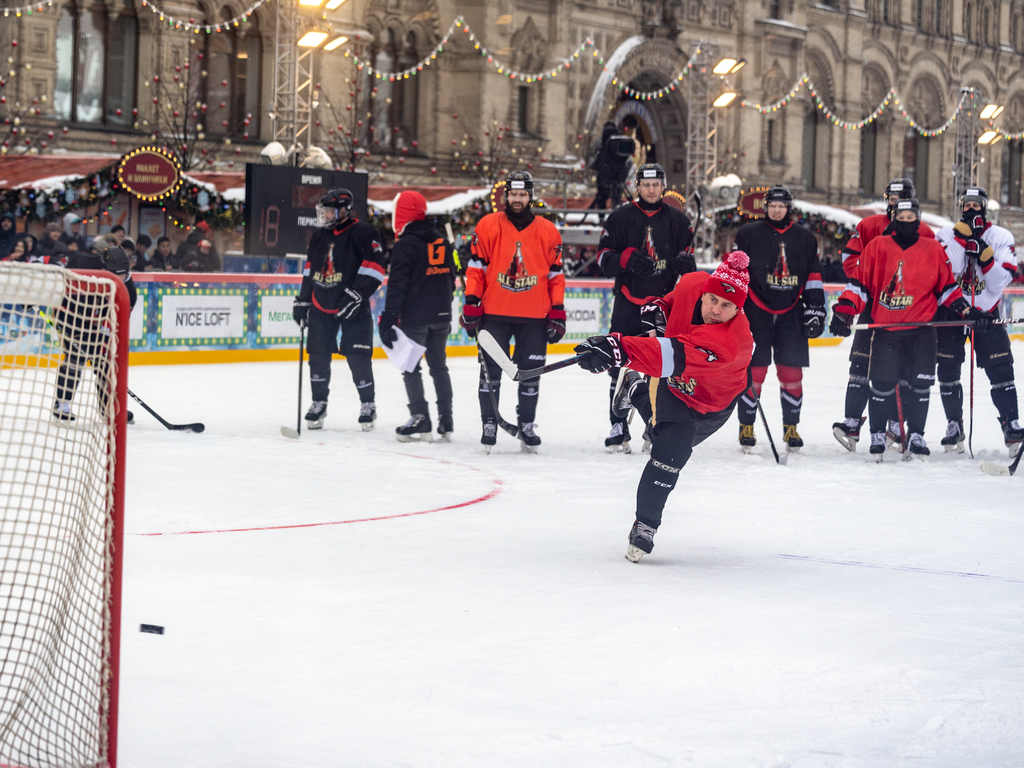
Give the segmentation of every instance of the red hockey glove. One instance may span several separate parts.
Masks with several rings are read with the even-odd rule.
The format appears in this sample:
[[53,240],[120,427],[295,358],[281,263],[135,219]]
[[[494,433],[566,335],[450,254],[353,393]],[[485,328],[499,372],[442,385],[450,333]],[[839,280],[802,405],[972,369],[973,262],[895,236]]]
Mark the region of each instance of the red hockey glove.
[[464,305],[462,314],[460,318],[460,323],[470,338],[475,338],[478,329],[483,316],[483,310],[480,304],[480,299],[476,297],[467,297]]
[[556,344],[563,338],[566,332],[566,314],[563,305],[554,305],[547,316],[546,328],[547,342],[550,344]]

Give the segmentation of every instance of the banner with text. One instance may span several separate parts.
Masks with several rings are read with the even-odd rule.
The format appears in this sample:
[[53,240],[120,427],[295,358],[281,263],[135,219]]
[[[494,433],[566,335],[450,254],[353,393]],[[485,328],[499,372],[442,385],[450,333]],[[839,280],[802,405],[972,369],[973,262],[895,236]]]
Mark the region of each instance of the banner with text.
[[247,298],[245,290],[187,290],[174,289],[159,292],[158,326],[159,332],[158,345],[187,345],[196,340],[236,340],[245,338],[247,327]]
[[284,291],[264,290],[259,292],[259,309],[257,331],[257,340],[262,343],[278,343],[288,341],[297,341],[299,337],[299,327],[293,319],[293,306],[295,291]]

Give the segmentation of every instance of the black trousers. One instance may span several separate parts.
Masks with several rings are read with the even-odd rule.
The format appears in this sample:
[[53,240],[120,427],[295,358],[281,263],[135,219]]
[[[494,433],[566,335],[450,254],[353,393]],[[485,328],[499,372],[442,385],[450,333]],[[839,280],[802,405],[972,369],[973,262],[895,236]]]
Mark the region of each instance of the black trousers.
[[638,387],[632,399],[633,405],[648,424],[652,443],[651,456],[642,474],[637,491],[636,519],[654,528],[660,527],[664,506],[678,479],[679,473],[691,456],[693,448],[711,436],[729,420],[735,406],[735,401],[724,410],[705,414],[696,411],[671,392],[662,379],[652,379],[646,387]]
[[[430,375],[433,381],[437,402],[438,414],[444,416],[452,416],[452,386],[446,362],[446,344],[452,327],[449,322],[435,324],[416,326],[403,326],[402,330],[411,340],[426,347],[425,357]],[[425,396],[421,370],[422,360],[412,372],[404,372],[403,376],[408,398],[410,414],[429,416],[429,411]]]
[[[909,432],[923,434],[929,406],[930,389],[935,380],[937,342],[935,328],[918,328],[913,330],[893,331],[875,329],[873,333],[868,377],[870,385],[869,421],[871,433],[884,432],[887,420],[901,407]],[[894,407],[897,385],[900,392],[900,404]]]
[[87,365],[91,367],[96,378],[96,390],[100,411],[105,412],[108,403],[109,373],[109,362],[105,354],[105,348],[109,343],[109,337],[97,331],[89,331],[69,326],[57,326],[66,357],[59,366],[56,387],[56,399],[60,401],[71,401],[74,397],[83,372]]
[[[358,317],[346,320],[321,311],[314,306],[309,311],[307,350],[309,357],[309,363],[312,397],[313,401],[328,401],[332,355],[341,352],[345,357],[361,402],[373,402],[375,393],[372,367],[373,331],[372,318],[367,307]],[[337,343],[339,329],[341,333],[341,344]]]
[[[489,332],[508,355],[511,344],[511,339],[515,339],[515,362],[521,368],[533,368],[545,365],[547,344],[546,333],[546,320],[542,318],[499,318],[484,315],[480,328]],[[488,389],[494,396],[494,401],[499,403],[502,372],[499,366],[481,349],[482,362],[478,391],[482,422],[496,421],[496,417]],[[531,423],[535,421],[539,392],[539,377],[518,383],[518,423]],[[490,389],[484,373],[484,365],[490,381]]]
[[[976,331],[972,350],[977,365],[985,371],[990,383],[992,400],[998,412],[1001,423],[1018,419],[1018,405],[1010,339],[1005,326],[993,326],[984,331]],[[937,329],[938,345],[937,357],[938,361],[937,372],[941,400],[948,420],[958,420],[963,418],[963,389],[960,379],[962,366],[966,358],[965,344],[970,335],[970,329],[965,326],[945,326]],[[959,319],[952,311],[941,308],[935,319]]]

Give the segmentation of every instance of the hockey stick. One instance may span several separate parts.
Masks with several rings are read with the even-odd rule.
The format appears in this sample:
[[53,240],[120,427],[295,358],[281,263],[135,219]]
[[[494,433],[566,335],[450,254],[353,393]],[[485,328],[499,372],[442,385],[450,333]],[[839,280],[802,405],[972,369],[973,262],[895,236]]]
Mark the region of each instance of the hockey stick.
[[[854,324],[850,326],[852,331],[883,328],[884,329],[893,329],[954,326],[973,326],[976,321],[970,320],[953,320],[951,321],[911,322],[901,323],[872,323]],[[1024,324],[1024,319],[997,319],[990,322],[991,325],[1001,325]]]
[[894,391],[894,395],[897,407],[897,413],[900,429],[901,454],[907,455],[908,440],[909,440],[907,425],[905,423],[901,397],[900,396],[900,382],[897,381]]
[[500,428],[513,437],[518,437],[518,427],[509,423],[502,418],[499,411],[497,400],[494,394],[493,387],[489,374],[486,361],[481,353],[478,357],[484,377],[493,411],[495,415],[496,422]]
[[298,389],[297,420],[297,425],[295,430],[282,426],[281,431],[282,435],[291,439],[298,439],[301,434],[301,423],[302,419],[301,412],[303,369],[305,331],[306,325],[304,320],[300,325],[300,343],[299,366]]
[[496,362],[506,375],[515,381],[521,381],[531,379],[546,373],[568,367],[583,359],[586,355],[580,355],[540,367],[531,369],[520,369],[508,356],[490,333],[484,329],[477,332],[477,341],[482,350]]
[[755,402],[757,410],[760,415],[761,421],[766,433],[768,441],[777,464],[780,465],[787,465],[788,461],[788,453],[781,456],[777,450],[769,428],[767,420],[760,402],[759,392],[751,385],[755,395]]
[[997,463],[986,461],[981,461],[981,470],[987,474],[997,476],[1013,476],[1024,454],[1024,446],[1020,446],[1014,460],[1008,467]]
[[975,356],[976,352],[975,339],[975,329],[971,328],[970,377],[969,414],[968,448],[970,457],[974,459],[972,446],[973,432],[974,393],[975,367]]
[[173,424],[168,422],[164,419],[134,393],[129,389],[127,389],[127,394],[140,405],[165,427],[170,430],[175,431],[182,431],[196,433],[202,433],[205,428],[204,423],[180,424]]

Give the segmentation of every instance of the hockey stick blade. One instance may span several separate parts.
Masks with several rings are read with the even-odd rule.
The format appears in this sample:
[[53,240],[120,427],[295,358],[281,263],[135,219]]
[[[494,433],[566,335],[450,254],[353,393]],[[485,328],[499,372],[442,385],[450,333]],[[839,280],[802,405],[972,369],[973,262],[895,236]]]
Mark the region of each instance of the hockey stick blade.
[[488,389],[488,395],[495,417],[495,421],[499,427],[513,437],[518,437],[519,427],[509,423],[503,419],[500,413],[492,382],[490,378],[486,363],[480,354],[479,361],[486,385]]
[[196,433],[202,433],[206,427],[203,423],[181,424],[172,424],[166,421],[134,393],[129,388],[126,393],[139,404],[167,429],[173,431],[182,431]]
[[981,461],[981,468],[984,473],[995,476],[1010,476],[1014,474],[1015,467],[1009,467],[989,461]]
[[299,433],[293,428],[281,426],[280,431],[283,437],[298,440],[300,437]]
[[550,372],[572,366],[589,355],[589,351],[586,355],[579,355],[540,367],[529,369],[518,369],[513,377],[514,380],[519,381],[528,380]]
[[494,338],[489,331],[481,330],[477,334],[477,340],[479,345],[488,356],[497,363],[504,373],[515,381],[519,369],[511,360]]

